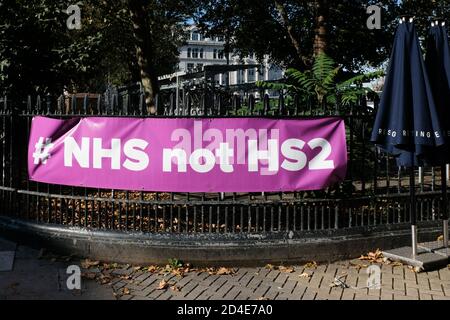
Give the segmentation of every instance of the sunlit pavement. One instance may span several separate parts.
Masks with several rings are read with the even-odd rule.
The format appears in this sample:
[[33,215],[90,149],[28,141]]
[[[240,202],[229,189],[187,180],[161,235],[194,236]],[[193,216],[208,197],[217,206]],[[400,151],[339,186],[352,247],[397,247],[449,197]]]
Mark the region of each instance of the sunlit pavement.
[[[258,268],[205,268],[197,269],[192,266],[180,265],[173,263],[165,267],[108,264],[87,260],[81,261],[53,255],[23,246],[17,246],[12,271],[0,271],[0,299],[132,299],[145,300],[162,299],[167,300],[218,299],[257,300],[290,299],[296,300],[345,299],[430,300],[450,300],[450,269],[446,268],[432,272],[416,273],[408,267],[394,264],[379,263],[375,260],[357,260],[318,265],[311,263],[304,266],[266,266]],[[82,266],[81,289],[69,290],[67,286],[67,268],[70,264]],[[379,265],[381,269],[381,289],[366,288],[374,281],[368,283],[367,267],[372,264]]]

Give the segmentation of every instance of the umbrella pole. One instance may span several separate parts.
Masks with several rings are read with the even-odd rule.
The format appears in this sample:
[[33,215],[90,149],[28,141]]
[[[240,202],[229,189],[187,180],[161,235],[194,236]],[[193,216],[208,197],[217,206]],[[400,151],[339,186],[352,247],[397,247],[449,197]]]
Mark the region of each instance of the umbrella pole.
[[448,246],[448,238],[449,234],[448,225],[448,205],[447,184],[447,174],[446,165],[442,165],[444,166],[441,166],[441,177],[442,199],[442,209],[443,231],[443,244],[446,249]]
[[410,169],[410,218],[411,222],[412,244],[412,255],[413,259],[416,259],[417,255],[417,233],[416,208],[416,204],[415,183],[415,178],[414,165],[412,165]]

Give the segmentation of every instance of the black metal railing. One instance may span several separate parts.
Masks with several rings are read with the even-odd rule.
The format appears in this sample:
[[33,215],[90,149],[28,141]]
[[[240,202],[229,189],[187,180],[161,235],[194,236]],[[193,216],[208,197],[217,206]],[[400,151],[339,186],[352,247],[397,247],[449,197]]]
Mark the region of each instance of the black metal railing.
[[[373,109],[367,107],[365,101],[351,105],[315,106],[296,97],[288,96],[280,93],[275,97],[253,91],[234,94],[222,92],[200,91],[196,92],[179,92],[178,100],[174,92],[160,94],[157,99],[157,115],[150,114],[145,105],[143,94],[127,94],[77,95],[55,98],[49,96],[33,98],[29,97],[23,101],[10,101],[5,98],[0,99],[0,198],[0,214],[40,222],[107,230],[127,230],[154,233],[191,233],[218,234],[294,232],[298,236],[308,233],[341,229],[380,227],[406,224],[409,220],[409,178],[406,170],[397,167],[393,158],[383,153],[368,142],[374,115]],[[325,190],[312,192],[256,193],[179,193],[139,192],[72,187],[32,182],[27,178],[27,147],[31,120],[36,114],[59,118],[100,116],[109,117],[252,117],[305,118],[335,115],[344,117],[346,125],[349,166],[346,180]],[[440,191],[440,168],[422,168],[416,172],[418,220],[424,222],[439,219],[442,195]]]

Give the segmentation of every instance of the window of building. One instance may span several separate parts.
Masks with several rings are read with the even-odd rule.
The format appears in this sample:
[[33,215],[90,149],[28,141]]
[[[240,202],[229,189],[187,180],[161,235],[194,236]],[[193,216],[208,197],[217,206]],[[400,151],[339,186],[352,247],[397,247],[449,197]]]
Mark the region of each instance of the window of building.
[[217,49],[214,49],[213,54],[213,59],[217,59],[217,55],[218,51]]
[[192,58],[196,58],[196,60],[199,56],[199,50],[198,48],[194,48],[192,51]]
[[188,48],[187,51],[187,57],[190,58],[191,58],[191,50],[192,52],[191,48]]
[[204,50],[202,47],[199,52],[199,56],[202,60],[203,58]]
[[191,40],[194,41],[200,41],[200,39],[201,37],[199,32],[197,31],[193,31],[191,34]]
[[203,64],[202,63],[198,63],[197,65],[197,69],[198,71],[202,71],[203,69]]
[[222,36],[218,36],[217,39],[218,42],[223,42],[224,41],[224,37]]
[[218,59],[224,59],[224,54],[223,50],[219,50],[218,53]]
[[194,64],[192,63],[188,63],[187,66],[187,72],[192,72],[194,69]]

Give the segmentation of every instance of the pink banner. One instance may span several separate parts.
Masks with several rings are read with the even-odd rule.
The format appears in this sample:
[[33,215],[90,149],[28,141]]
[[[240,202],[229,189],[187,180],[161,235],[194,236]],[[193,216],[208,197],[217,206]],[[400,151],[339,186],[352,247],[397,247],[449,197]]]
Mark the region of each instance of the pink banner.
[[244,118],[178,119],[158,118],[147,118],[143,119],[98,117],[61,120],[43,117],[34,117],[32,124],[28,153],[28,167],[30,179],[35,181],[56,184],[100,188],[142,191],[182,192],[267,192],[323,189],[345,178],[347,164],[347,155],[344,120],[335,117],[317,119],[287,120]]

